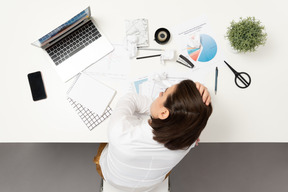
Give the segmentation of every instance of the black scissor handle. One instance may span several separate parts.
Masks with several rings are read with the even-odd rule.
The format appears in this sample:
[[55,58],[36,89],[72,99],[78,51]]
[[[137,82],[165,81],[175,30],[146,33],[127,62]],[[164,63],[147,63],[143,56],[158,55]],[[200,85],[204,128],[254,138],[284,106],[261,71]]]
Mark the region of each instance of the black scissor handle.
[[251,83],[251,78],[249,74],[245,72],[243,72],[237,73],[239,72],[235,73],[235,84],[240,88],[247,88]]

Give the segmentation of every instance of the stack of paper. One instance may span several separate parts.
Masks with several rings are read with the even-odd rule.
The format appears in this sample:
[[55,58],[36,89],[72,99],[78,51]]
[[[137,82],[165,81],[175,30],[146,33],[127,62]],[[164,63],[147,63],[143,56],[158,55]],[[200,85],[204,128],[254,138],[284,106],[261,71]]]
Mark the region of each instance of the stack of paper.
[[116,91],[97,80],[84,73],[81,73],[81,74],[75,83],[73,87],[69,90],[68,95],[72,100],[76,101],[82,105],[95,113],[100,116],[102,116],[102,115],[112,100],[116,93]]

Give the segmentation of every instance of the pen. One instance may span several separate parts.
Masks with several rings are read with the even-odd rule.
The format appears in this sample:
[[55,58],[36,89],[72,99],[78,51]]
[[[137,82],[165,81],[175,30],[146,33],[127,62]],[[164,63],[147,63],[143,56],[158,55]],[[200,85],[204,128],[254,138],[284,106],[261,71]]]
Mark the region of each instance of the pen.
[[161,54],[156,54],[158,55],[152,55],[148,56],[138,57],[135,59],[143,59],[148,58],[161,56]]
[[218,81],[217,83],[218,79],[218,67],[216,67],[215,72],[215,96],[217,93],[217,87]]

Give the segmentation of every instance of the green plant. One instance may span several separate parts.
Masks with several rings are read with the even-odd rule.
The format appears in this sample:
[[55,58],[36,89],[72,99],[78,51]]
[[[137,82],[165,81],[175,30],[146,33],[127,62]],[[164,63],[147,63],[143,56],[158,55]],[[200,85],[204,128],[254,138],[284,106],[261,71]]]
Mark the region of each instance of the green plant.
[[230,41],[230,44],[236,51],[241,52],[251,52],[255,51],[257,47],[261,45],[265,45],[267,38],[267,33],[263,30],[265,30],[265,28],[261,23],[260,21],[255,19],[255,17],[250,17],[244,18],[240,17],[240,21],[238,22],[232,21],[229,26],[225,37]]

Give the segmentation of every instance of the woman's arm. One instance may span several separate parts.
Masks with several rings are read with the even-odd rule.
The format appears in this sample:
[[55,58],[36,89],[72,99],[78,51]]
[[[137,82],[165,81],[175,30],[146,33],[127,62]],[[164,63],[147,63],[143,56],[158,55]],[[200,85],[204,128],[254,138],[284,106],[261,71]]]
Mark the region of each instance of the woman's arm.
[[148,97],[136,94],[137,93],[128,93],[119,99],[119,100],[114,111],[114,113],[121,113],[118,115],[129,116],[130,116],[134,114],[135,112],[140,113],[149,113],[150,111],[150,104],[152,103],[152,99],[149,99]]

